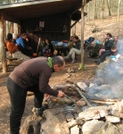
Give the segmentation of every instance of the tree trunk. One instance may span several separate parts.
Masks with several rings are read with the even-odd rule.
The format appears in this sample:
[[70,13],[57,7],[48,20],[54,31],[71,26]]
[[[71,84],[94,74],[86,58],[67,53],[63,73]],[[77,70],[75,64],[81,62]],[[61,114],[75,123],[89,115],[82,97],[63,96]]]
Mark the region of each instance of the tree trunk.
[[110,17],[111,15],[111,13],[109,4],[108,0],[106,0],[108,9],[109,15]]
[[88,2],[88,21],[90,25],[90,4]]
[[94,7],[93,11],[94,17],[94,21],[97,17],[96,6],[96,0],[94,0]]
[[105,4],[104,0],[102,0],[102,8],[101,15],[101,19],[105,18],[104,17],[104,4]]
[[3,31],[4,27],[4,16],[3,18],[1,11],[0,14],[0,58],[2,65],[3,73],[7,72],[7,68],[6,57],[5,49],[4,40],[4,29]]
[[120,21],[120,8],[121,0],[118,1],[118,2],[117,15],[117,21]]

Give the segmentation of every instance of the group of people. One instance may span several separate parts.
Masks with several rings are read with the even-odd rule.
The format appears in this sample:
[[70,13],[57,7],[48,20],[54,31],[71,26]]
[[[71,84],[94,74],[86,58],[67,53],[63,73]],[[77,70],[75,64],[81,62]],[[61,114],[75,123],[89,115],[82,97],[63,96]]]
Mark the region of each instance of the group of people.
[[106,57],[110,55],[114,55],[117,51],[117,43],[119,38],[120,37],[116,36],[113,37],[111,33],[107,33],[106,36],[104,46],[104,48],[102,48],[99,50],[99,54],[97,59],[95,60],[96,64],[100,64],[101,62],[105,61]]
[[30,41],[27,35],[28,34],[22,33],[20,36],[16,35],[13,36],[10,32],[9,34],[8,32],[7,37],[5,41],[5,45],[7,52],[7,57],[11,56],[13,58],[22,59],[22,61],[25,61],[31,58],[37,57],[39,56],[52,57],[53,55],[53,47],[49,38],[44,39],[46,40],[41,40],[41,38],[39,38],[38,45],[36,46],[37,48],[35,51],[30,45]]
[[38,55],[39,56],[52,57],[54,52],[54,49],[50,39],[48,38],[47,38],[44,40],[43,41],[40,37],[39,39],[36,51]]
[[6,54],[7,57],[16,58],[19,60],[25,61],[29,59],[31,58],[20,51],[19,46],[16,42],[17,35],[16,38],[13,38],[13,36],[10,32],[9,34],[8,32],[7,37],[5,41],[5,46],[7,51]]

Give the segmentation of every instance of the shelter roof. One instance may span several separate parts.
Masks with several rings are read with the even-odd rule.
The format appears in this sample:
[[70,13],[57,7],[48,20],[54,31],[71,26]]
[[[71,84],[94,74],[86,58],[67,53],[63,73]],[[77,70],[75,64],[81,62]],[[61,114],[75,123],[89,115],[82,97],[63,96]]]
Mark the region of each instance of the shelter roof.
[[[66,12],[69,16],[76,12],[80,7],[81,9],[82,1],[83,0],[34,0],[36,1],[32,0],[31,1],[21,2],[17,3],[19,2],[14,3],[4,4],[0,5],[0,11],[1,11],[8,16],[10,16],[10,17],[20,21],[32,19],[37,18],[42,16],[46,16],[56,14],[64,13]],[[86,0],[86,4],[87,3],[92,0]],[[4,19],[8,20],[8,17],[7,17]]]

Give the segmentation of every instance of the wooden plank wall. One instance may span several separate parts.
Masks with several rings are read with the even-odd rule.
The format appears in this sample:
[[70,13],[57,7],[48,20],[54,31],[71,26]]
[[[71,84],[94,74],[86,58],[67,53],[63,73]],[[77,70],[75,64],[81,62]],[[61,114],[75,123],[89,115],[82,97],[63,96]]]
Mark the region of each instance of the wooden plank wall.
[[[24,21],[21,22],[21,33],[28,33],[28,34],[30,37],[33,43],[34,44],[30,44],[35,47],[35,46],[37,42],[39,37],[43,40],[46,38],[50,38],[49,39],[54,41],[55,40],[61,41],[62,40],[69,40],[70,36],[70,27],[71,21],[68,15],[67,17],[67,14],[57,14],[59,15],[48,16],[46,17],[36,18],[32,20],[28,20]],[[44,21],[44,28],[40,29],[39,26],[39,21]],[[67,25],[66,26],[67,31],[64,33],[63,31],[65,26],[63,25]]]

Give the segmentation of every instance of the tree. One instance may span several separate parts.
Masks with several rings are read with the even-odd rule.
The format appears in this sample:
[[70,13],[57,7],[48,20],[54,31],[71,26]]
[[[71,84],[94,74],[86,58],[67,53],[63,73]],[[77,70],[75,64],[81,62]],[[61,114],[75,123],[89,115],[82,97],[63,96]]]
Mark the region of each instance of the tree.
[[109,4],[108,0],[106,0],[108,9],[109,15],[110,17],[111,15],[111,13]]
[[105,18],[104,17],[104,9],[105,1],[103,0],[100,2],[102,3],[101,12],[101,19]]
[[117,13],[117,21],[121,20],[120,19],[120,8],[121,0],[118,0],[118,4]]

